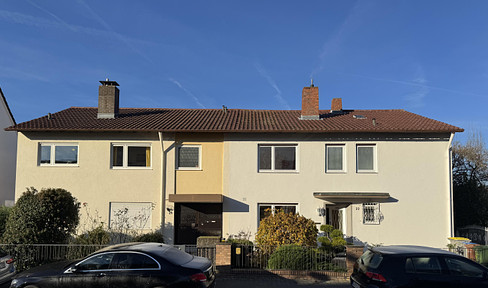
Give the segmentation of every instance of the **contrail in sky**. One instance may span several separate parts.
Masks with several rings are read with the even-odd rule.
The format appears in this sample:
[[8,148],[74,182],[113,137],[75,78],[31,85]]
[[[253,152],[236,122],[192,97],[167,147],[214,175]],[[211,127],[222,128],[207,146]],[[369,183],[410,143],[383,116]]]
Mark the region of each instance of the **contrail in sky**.
[[195,101],[201,108],[206,109],[206,108],[193,93],[184,87],[181,83],[176,80],[172,78],[169,78],[168,80],[176,85]]

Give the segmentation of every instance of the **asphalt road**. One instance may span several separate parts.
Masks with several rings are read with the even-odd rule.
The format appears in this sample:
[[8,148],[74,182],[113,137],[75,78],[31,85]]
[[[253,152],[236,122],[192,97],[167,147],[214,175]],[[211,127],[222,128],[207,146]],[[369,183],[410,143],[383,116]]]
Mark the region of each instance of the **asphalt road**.
[[250,288],[248,287],[258,288],[316,288],[320,287],[325,288],[350,288],[351,286],[347,280],[330,280],[326,281],[312,280],[303,280],[299,279],[295,280],[291,280],[277,276],[261,275],[254,275],[239,275],[235,276],[221,275],[218,276],[216,282],[216,288]]

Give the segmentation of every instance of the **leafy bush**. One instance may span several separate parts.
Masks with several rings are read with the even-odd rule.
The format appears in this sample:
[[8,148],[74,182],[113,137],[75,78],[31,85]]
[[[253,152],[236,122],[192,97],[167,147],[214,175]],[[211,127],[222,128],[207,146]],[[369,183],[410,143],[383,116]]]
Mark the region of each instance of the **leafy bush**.
[[79,213],[80,205],[70,192],[60,188],[54,188],[42,189],[39,193],[35,188],[30,188],[20,197],[9,215],[5,232],[3,236],[3,242],[9,244],[54,244],[67,243],[79,222]]
[[109,244],[110,242],[110,235],[105,229],[104,230],[102,225],[99,225],[99,226],[90,231],[84,233],[78,236],[72,240],[72,244],[83,244],[88,245],[97,244],[102,245]]
[[0,207],[0,237],[4,234],[6,225],[8,218],[9,215],[12,209],[12,207],[7,207],[4,206]]
[[314,221],[298,214],[290,213],[285,213],[281,210],[277,210],[275,213],[261,220],[259,228],[255,239],[257,244],[263,246],[280,246],[290,244],[296,244],[302,246],[311,246],[315,247],[317,244],[317,234],[318,232]]
[[149,242],[164,243],[164,239],[163,234],[157,231],[153,232],[152,232],[135,236],[133,239],[133,241],[138,242]]
[[238,234],[233,235],[229,235],[226,241],[228,243],[232,243],[230,244],[237,245],[252,246],[253,244],[253,242],[249,240],[251,236],[251,233],[249,232],[240,231]]

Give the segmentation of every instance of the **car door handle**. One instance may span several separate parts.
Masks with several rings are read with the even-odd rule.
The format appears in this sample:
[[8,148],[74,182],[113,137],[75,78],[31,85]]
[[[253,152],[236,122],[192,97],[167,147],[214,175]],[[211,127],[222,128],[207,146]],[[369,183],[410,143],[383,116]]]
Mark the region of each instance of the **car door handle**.
[[96,276],[99,277],[104,277],[107,275],[104,273],[100,273]]

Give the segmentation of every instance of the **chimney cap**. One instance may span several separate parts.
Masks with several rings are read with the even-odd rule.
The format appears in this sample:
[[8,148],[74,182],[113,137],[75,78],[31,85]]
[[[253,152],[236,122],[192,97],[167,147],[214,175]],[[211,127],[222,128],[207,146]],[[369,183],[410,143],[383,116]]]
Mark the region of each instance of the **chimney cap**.
[[119,84],[115,81],[110,81],[107,77],[105,81],[99,81],[102,85],[107,86],[119,86]]

